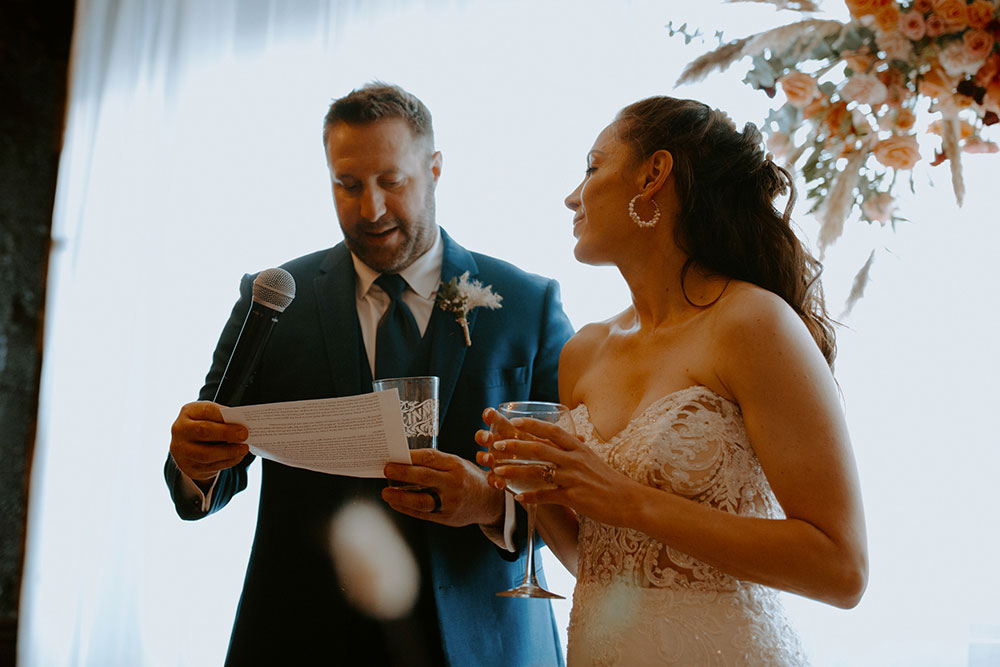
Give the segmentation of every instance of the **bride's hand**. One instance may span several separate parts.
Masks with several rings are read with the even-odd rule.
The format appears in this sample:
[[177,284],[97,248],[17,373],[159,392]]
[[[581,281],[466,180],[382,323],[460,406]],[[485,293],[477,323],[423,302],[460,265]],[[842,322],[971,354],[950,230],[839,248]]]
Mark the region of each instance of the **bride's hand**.
[[[485,414],[486,421],[491,424],[498,420],[506,421],[499,428],[494,425],[495,433],[480,431],[476,440],[484,446],[491,446],[518,458],[549,461],[557,466],[550,480],[556,488],[523,493],[515,497],[523,503],[561,504],[602,523],[619,526],[625,525],[628,510],[635,506],[632,493],[647,488],[613,468],[583,443],[581,438],[568,433],[555,424],[532,419],[517,419],[510,423],[494,411],[494,415]],[[490,482],[503,482],[504,478],[539,476],[539,470],[534,467],[504,466],[502,461],[494,463],[491,451],[481,452],[477,458],[480,463],[491,467]],[[527,440],[510,437],[513,427],[538,440]]]
[[[493,471],[497,464],[491,449],[494,442],[512,440],[516,440],[519,432],[510,421],[496,410],[492,408],[486,408],[483,413],[483,420],[489,426],[491,430],[478,430],[475,436],[476,443],[487,450],[476,454],[476,462],[480,465],[489,469],[487,476],[488,483],[498,489],[504,489],[506,485],[506,477],[499,476]],[[538,474],[536,469],[533,474]],[[516,475],[508,475],[513,478]]]
[[[525,433],[531,433],[530,429],[525,427],[526,423],[546,424],[540,420],[520,418],[512,421],[493,408],[487,408],[483,414],[483,421],[490,426],[490,430],[478,430],[474,440],[487,451],[477,452],[476,463],[490,469],[487,475],[488,483],[499,489],[505,489],[507,479],[515,479],[537,477],[540,472],[539,467],[505,466],[503,475],[496,474],[495,467],[503,465],[503,461],[497,461],[493,454],[492,448],[496,442],[530,442],[522,437]],[[551,436],[564,444],[569,439],[578,445],[579,441],[576,436],[550,423],[558,433]],[[553,447],[560,448],[554,441],[546,440]],[[549,460],[543,456],[535,460]]]

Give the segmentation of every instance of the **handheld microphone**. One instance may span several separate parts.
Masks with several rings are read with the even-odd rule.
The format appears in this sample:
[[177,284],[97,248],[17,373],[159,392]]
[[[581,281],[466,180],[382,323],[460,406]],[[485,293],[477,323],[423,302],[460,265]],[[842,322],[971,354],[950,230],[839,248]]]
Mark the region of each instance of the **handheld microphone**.
[[278,317],[295,297],[295,282],[290,273],[279,267],[262,271],[254,281],[253,288],[252,304],[212,401],[232,408],[239,405],[244,393],[252,381],[264,349]]

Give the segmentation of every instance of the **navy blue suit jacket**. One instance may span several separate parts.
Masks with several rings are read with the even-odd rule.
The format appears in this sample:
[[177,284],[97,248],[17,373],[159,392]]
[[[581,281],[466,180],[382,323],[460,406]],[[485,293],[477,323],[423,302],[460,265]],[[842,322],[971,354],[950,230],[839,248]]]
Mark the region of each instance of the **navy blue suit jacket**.
[[[326,475],[262,460],[262,479],[256,532],[226,664],[374,664],[365,658],[368,647],[358,645],[367,621],[343,599],[328,552],[328,525],[333,514],[346,503],[365,498],[384,505],[379,496],[386,481]],[[507,400],[557,400],[558,355],[573,329],[562,309],[556,281],[526,273],[503,261],[463,249],[442,231],[444,249],[442,281],[467,272],[503,297],[502,309],[474,309],[470,314],[471,348],[454,316],[435,307],[430,325],[430,372],[439,376],[442,421],[438,448],[473,461],[477,447],[472,436],[482,426],[481,410]],[[476,526],[453,528],[402,517],[419,525],[426,542],[422,566],[431,578],[445,656],[450,665],[561,665],[563,660],[551,608],[546,601],[497,598],[494,593],[519,583],[525,568],[523,548],[516,558],[496,548]],[[274,329],[244,404],[349,396],[371,391],[357,317],[354,268],[348,248],[343,244],[283,264],[296,280],[297,295]],[[178,470],[168,456],[165,474],[180,517],[195,520],[224,507],[245,485],[250,455],[241,464],[220,474],[208,513],[180,501]],[[241,295],[221,336],[200,399],[212,399],[250,305],[252,276],[243,277]]]

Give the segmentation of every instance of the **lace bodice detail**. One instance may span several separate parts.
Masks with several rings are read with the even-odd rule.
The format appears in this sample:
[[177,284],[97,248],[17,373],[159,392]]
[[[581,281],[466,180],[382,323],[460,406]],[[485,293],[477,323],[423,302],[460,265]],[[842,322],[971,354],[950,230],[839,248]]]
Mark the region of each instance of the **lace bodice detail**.
[[[702,665],[806,665],[796,634],[788,625],[776,590],[739,580],[635,530],[608,526],[580,516],[578,573],[569,633],[569,665],[697,664]],[[693,386],[658,399],[630,421],[622,431],[604,441],[596,431],[585,403],[572,411],[577,434],[611,466],[639,482],[735,515],[776,519],[784,516],[749,441],[739,406],[703,386]]]
[[[602,441],[591,421],[587,406],[581,403],[573,411],[575,427],[586,443],[612,466],[640,483],[668,491],[733,514],[767,518],[782,518],[783,514],[771,490],[747,437],[739,406],[702,386],[694,386],[665,396],[651,404],[621,431],[606,441]],[[736,580],[635,530],[611,527],[581,518],[579,579],[594,579],[603,583],[622,577],[636,586],[736,590]]]

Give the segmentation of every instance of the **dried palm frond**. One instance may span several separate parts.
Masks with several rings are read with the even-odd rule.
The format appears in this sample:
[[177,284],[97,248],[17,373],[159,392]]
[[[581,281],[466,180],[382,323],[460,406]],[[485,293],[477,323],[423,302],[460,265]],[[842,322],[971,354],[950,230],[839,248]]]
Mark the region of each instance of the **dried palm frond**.
[[870,273],[875,256],[875,252],[873,249],[867,261],[854,277],[851,291],[846,301],[844,310],[840,317],[842,318],[848,316],[855,305],[863,296],[870,277]]
[[965,189],[961,161],[961,151],[959,145],[960,122],[957,118],[950,116],[942,119],[942,132],[943,150],[950,164],[953,188],[957,203],[961,207],[964,200]]
[[806,12],[815,12],[820,10],[818,4],[809,0],[725,0],[730,3],[741,2],[752,2],[773,4],[778,9],[788,9]]
[[842,234],[845,222],[851,211],[855,202],[855,189],[860,178],[859,170],[868,155],[867,150],[862,149],[854,152],[848,159],[846,166],[836,177],[827,198],[821,215],[822,221],[818,236],[818,242],[821,258],[827,248]]
[[838,33],[845,25],[839,21],[826,19],[804,19],[804,20],[769,30],[755,35],[747,45],[745,51],[749,53],[757,53],[767,49],[774,53],[781,53],[796,46],[796,57],[812,50],[814,46],[829,36]]
[[744,56],[744,46],[750,41],[752,37],[746,37],[725,44],[710,52],[698,57],[686,66],[677,80],[676,85],[703,80],[712,70],[724,70]]
[[839,21],[823,19],[804,19],[804,20],[782,26],[727,43],[699,57],[687,65],[677,80],[676,85],[702,80],[708,74],[714,70],[724,70],[744,56],[768,49],[775,53],[779,53],[796,46],[799,54],[809,51],[820,41],[845,27]]

